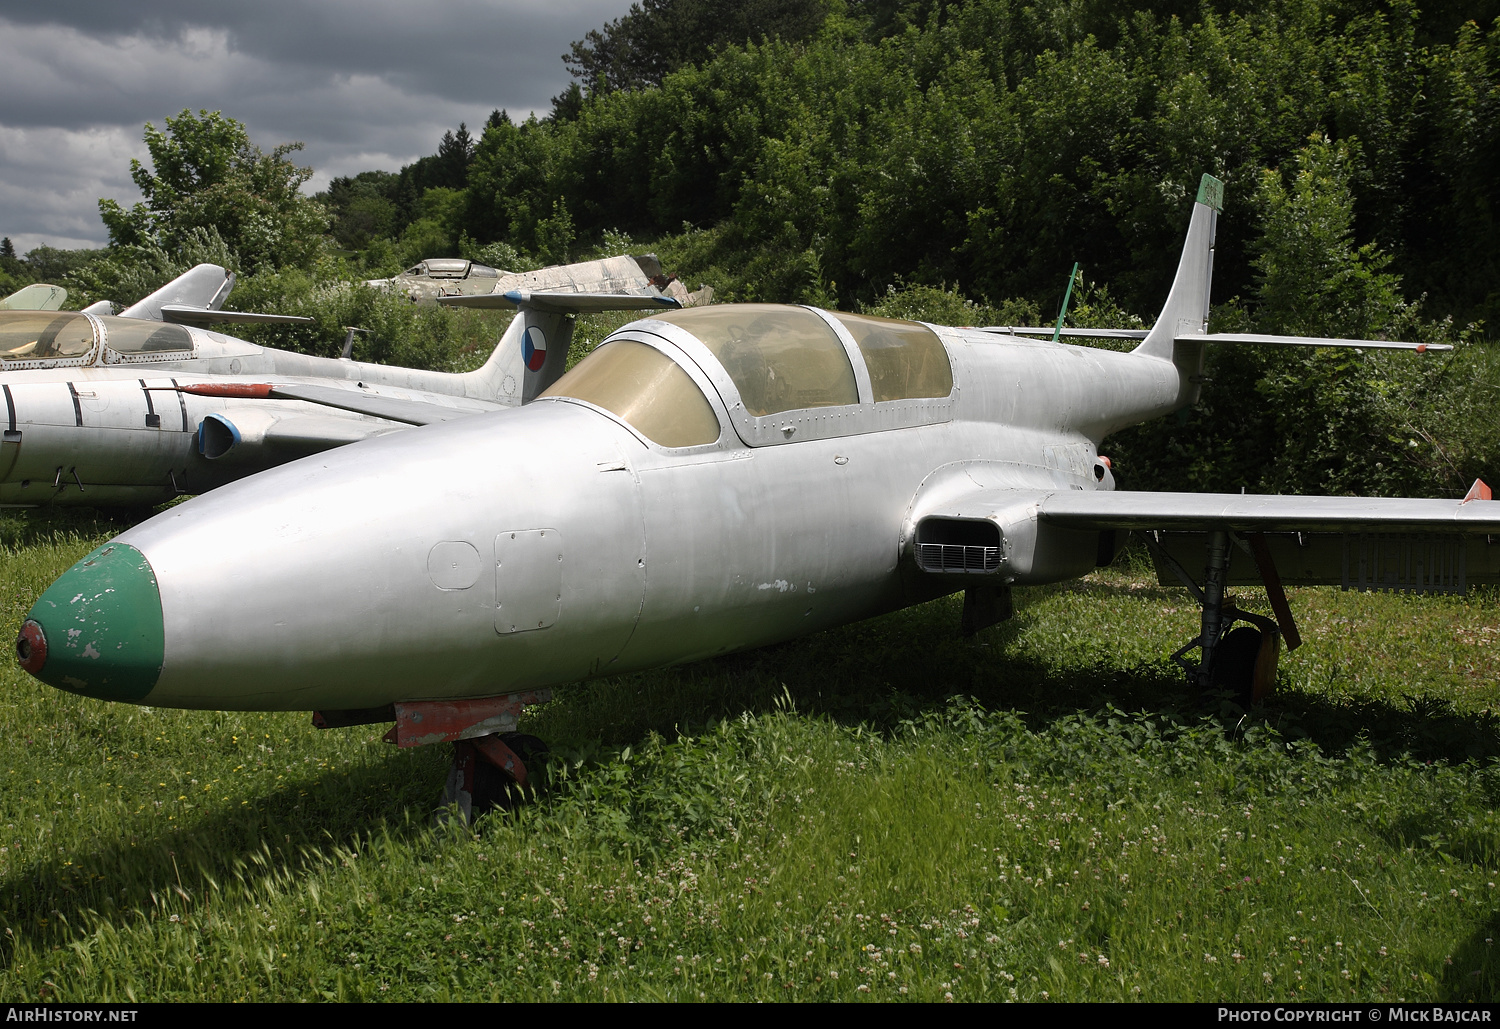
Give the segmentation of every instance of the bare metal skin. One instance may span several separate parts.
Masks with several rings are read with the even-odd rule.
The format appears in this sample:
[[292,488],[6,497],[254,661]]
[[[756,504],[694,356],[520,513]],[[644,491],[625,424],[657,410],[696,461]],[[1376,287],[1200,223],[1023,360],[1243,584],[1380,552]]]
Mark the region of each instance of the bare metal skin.
[[[28,670],[63,689],[153,705],[216,709],[367,709],[397,701],[482,697],[683,661],[784,640],[963,589],[1058,581],[1088,574],[1114,530],[1159,527],[1208,533],[1217,555],[1242,533],[1414,531],[1450,536],[1464,546],[1500,529],[1500,502],[1118,493],[1097,445],[1111,432],[1193,402],[1202,366],[1216,198],[1205,179],[1173,290],[1155,327],[1134,353],[1117,353],[970,329],[887,325],[919,343],[928,333],[952,380],[946,394],[876,400],[886,365],[848,317],[794,308],[715,308],[629,324],[532,404],[357,443],[237,482],[141,523],[64,575],[33,608],[21,654]],[[847,394],[833,401],[787,375],[796,362],[741,366],[754,326],[783,323],[826,334]],[[1500,579],[1500,561],[1479,542],[1467,566],[1467,583]],[[1212,603],[1203,646],[1207,663],[1220,622]],[[808,403],[765,412],[777,393]],[[762,355],[780,338],[767,329]],[[1209,577],[1222,583],[1222,555]]]

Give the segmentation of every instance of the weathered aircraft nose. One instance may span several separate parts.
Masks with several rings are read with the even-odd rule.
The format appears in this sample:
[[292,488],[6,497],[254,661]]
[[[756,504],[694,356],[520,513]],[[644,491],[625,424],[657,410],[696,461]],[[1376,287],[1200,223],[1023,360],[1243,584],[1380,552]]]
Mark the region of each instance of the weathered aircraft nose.
[[23,669],[49,685],[83,695],[116,701],[140,701],[153,689],[161,672],[164,652],[164,623],[155,573],[140,550],[114,541],[95,550],[54,582],[31,608],[15,645]]

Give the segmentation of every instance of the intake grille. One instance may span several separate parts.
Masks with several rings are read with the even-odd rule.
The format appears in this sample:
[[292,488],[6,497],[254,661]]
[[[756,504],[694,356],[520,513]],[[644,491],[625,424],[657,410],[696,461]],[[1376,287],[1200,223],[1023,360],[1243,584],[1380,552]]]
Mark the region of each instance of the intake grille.
[[929,543],[917,544],[917,556],[920,567],[927,571],[944,572],[992,573],[999,569],[1001,561],[1001,548],[993,546]]

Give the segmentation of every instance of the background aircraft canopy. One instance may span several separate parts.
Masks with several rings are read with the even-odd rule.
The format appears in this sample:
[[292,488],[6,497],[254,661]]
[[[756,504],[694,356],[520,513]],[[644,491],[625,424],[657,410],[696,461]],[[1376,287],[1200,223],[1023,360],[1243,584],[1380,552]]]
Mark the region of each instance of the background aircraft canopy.
[[114,317],[100,317],[106,328],[105,343],[113,350],[122,354],[132,354],[168,351],[191,351],[193,347],[192,335],[180,325]]
[[471,276],[497,278],[499,274],[497,269],[462,259],[438,259],[426,259],[401,274],[413,276],[426,276],[436,278],[463,278]]
[[747,412],[757,417],[792,410],[859,403],[855,373],[841,341],[827,322],[810,309],[766,304],[712,306],[656,315],[657,319],[674,324],[696,336],[715,356],[732,379]]
[[850,333],[863,355],[870,377],[874,402],[904,399],[948,397],[953,385],[951,366],[945,348],[931,328],[919,323],[872,316],[830,312]]
[[0,311],[0,360],[22,360],[29,361],[52,358],[80,357],[88,353],[95,343],[95,330],[87,317],[76,312]]
[[78,312],[0,311],[0,360],[29,362],[83,358],[92,351],[97,340],[96,325],[103,327],[104,340],[112,351],[125,355],[165,352],[193,352],[194,345],[191,333],[180,325],[148,320],[108,316],[96,316],[96,322]]
[[674,448],[713,444],[720,438],[721,427],[706,397],[685,370],[664,353],[645,344],[627,340],[617,340],[603,344],[539,396],[544,397],[569,397],[588,402],[616,415],[655,443]]

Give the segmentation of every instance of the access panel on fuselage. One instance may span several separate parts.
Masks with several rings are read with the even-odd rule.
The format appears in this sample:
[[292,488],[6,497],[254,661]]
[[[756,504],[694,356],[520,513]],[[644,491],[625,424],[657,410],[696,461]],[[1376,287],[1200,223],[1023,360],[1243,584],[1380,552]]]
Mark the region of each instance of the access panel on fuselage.
[[497,595],[496,629],[501,635],[544,629],[556,623],[561,612],[563,563],[564,557],[561,533],[555,528],[503,531],[495,539]]

